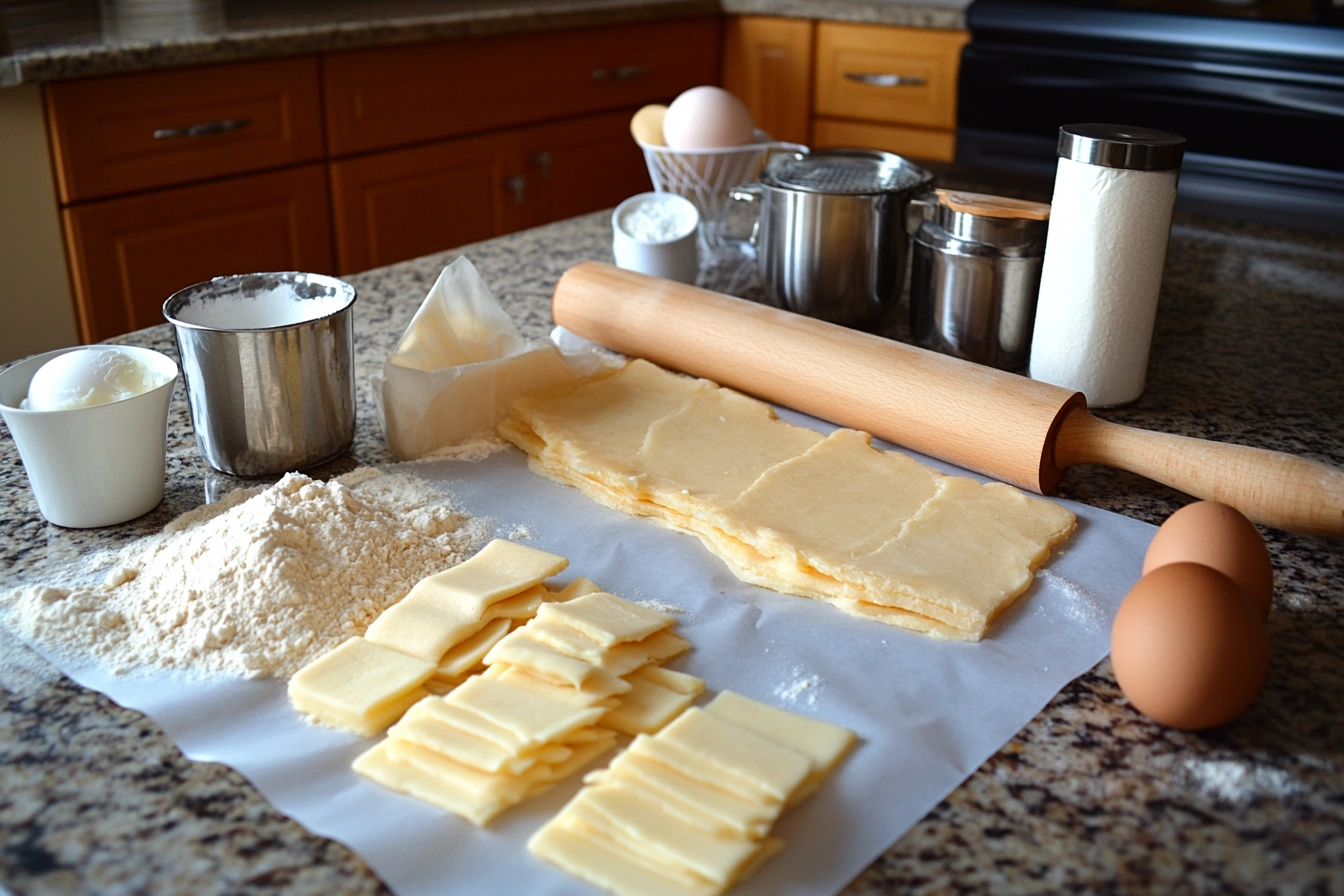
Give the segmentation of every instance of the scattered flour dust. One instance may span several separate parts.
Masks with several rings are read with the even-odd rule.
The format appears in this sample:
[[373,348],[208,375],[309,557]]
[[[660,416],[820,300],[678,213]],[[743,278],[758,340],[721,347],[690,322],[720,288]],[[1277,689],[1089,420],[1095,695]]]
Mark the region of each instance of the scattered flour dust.
[[1110,617],[1105,599],[1096,592],[1047,569],[1039,569],[1035,575],[1044,583],[1054,583],[1064,595],[1063,613],[1067,619],[1079,624],[1090,631],[1098,631],[1110,626]]
[[477,462],[511,446],[493,432],[483,432],[468,437],[462,441],[440,448],[414,459],[413,463],[447,460],[470,462]]
[[796,704],[801,701],[811,708],[816,706],[816,694],[822,684],[817,674],[809,674],[800,667],[794,667],[792,671],[792,680],[780,683],[774,690],[774,695],[778,700],[790,704]]
[[1202,789],[1217,799],[1229,802],[1247,802],[1254,798],[1264,796],[1281,799],[1306,791],[1306,785],[1296,780],[1286,771],[1270,767],[1257,767],[1241,761],[1226,760],[1188,759],[1183,763],[1186,772]]
[[490,526],[453,508],[439,489],[419,477],[362,468],[326,483],[292,472],[269,488],[244,490],[179,516],[156,535],[135,542],[118,552],[101,586],[81,588],[31,587],[0,597],[11,609],[10,617],[23,636],[66,653],[94,657],[120,674],[140,667],[180,669],[197,674],[284,678],[353,635],[360,635],[382,610],[401,599],[419,579],[452,566],[472,555],[490,538]]

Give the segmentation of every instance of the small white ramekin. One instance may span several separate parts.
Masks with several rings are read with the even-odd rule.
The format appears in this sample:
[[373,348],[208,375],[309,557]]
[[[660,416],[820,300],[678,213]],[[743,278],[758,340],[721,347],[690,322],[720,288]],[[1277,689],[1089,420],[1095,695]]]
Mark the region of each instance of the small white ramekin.
[[[615,263],[618,267],[689,284],[695,284],[699,271],[698,243],[699,213],[693,203],[678,194],[664,192],[649,192],[635,195],[622,202],[612,213],[613,249]],[[622,228],[623,217],[631,209],[645,202],[669,204],[693,224],[686,233],[665,241],[647,242],[636,238]]]
[[165,483],[166,431],[169,403],[180,372],[175,362],[163,354],[144,348],[117,345],[116,349],[136,357],[167,381],[142,394],[101,405],[63,410],[38,411],[20,408],[34,373],[49,360],[76,348],[47,352],[20,362],[0,372],[0,412],[14,440],[42,516],[52,523],[69,528],[92,528],[126,522],[150,511],[162,501]]

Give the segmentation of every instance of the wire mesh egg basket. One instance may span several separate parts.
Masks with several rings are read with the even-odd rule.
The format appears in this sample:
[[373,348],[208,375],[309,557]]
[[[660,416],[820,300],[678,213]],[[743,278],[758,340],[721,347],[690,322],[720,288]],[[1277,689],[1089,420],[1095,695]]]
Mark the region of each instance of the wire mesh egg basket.
[[701,231],[707,244],[714,247],[721,245],[723,214],[729,192],[733,187],[754,181],[771,154],[778,152],[807,152],[807,147],[800,144],[773,141],[768,133],[756,129],[753,143],[719,149],[679,150],[640,143],[654,188],[658,191],[675,193],[688,199],[697,207],[701,217]]

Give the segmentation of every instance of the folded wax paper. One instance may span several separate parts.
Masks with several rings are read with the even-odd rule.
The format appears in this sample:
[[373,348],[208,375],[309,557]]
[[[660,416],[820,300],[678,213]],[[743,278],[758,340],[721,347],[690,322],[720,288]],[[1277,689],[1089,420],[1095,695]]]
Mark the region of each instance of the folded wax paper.
[[[1079,517],[1078,528],[981,643],[943,641],[840,613],[822,602],[780,594],[741,582],[694,537],[596,505],[576,491],[530,473],[523,453],[510,447],[477,461],[427,460],[391,468],[436,482],[471,514],[492,519],[496,532],[571,559],[555,585],[581,575],[628,599],[677,607],[677,630],[693,644],[689,653],[667,664],[707,680],[706,700],[726,689],[788,710],[849,727],[859,734],[855,749],[813,797],[786,812],[773,831],[787,846],[731,892],[745,896],[836,893],[1014,736],[1063,686],[1107,655],[1111,620],[1130,585],[1137,579],[1154,526],[1084,505],[1064,501]],[[507,811],[484,829],[352,773],[350,761],[378,741],[306,724],[287,702],[280,680],[201,680],[164,672],[118,676],[74,657],[52,656],[70,677],[154,718],[190,758],[227,763],[245,776],[277,807],[313,831],[349,845],[401,896],[443,894],[592,896],[601,892],[527,853],[525,841],[579,789],[577,775],[547,794]],[[788,421],[829,433],[832,425],[781,410]],[[914,455],[946,473],[963,471]]]
[[569,382],[592,371],[583,359],[565,357],[552,342],[525,339],[499,304],[472,263],[460,256],[443,270],[407,328],[396,350],[371,380],[379,424],[390,449],[399,460],[415,458],[492,430],[512,399],[528,391]]

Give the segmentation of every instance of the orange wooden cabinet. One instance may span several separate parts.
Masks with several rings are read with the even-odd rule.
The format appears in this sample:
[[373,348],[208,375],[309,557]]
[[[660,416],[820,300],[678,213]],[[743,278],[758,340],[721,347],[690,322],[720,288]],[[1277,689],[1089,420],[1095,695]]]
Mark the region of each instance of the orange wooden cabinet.
[[884,149],[917,158],[945,161],[953,160],[957,80],[961,49],[970,38],[966,32],[822,22],[817,27],[814,100],[813,142],[819,147],[843,145]]
[[61,203],[70,203],[226,175],[320,160],[325,153],[317,58],[307,57],[51,82],[45,85],[47,121]]
[[94,341],[161,321],[160,304],[176,289],[218,274],[284,268],[352,273],[604,207],[650,186],[640,153],[628,132],[629,117],[640,104],[669,100],[693,85],[718,82],[722,23],[717,16],[663,22],[454,40],[50,83],[45,90],[49,132],[81,335]]
[[729,18],[726,26],[724,44],[724,87],[744,101],[751,112],[757,126],[770,134],[774,139],[806,144],[810,139],[812,76],[812,53],[815,25],[811,20],[756,16]]
[[376,267],[611,206],[634,193],[652,189],[642,155],[627,130],[633,109],[612,112],[331,162],[331,181],[339,271],[348,273]]
[[512,136],[495,134],[444,142],[330,163],[338,268],[341,273],[355,272],[489,238],[518,228],[520,215],[518,207],[507,194],[504,184],[514,166]]
[[90,203],[63,210],[81,337],[90,342],[164,322],[161,304],[177,289],[218,275],[267,270],[329,271],[333,269],[325,166],[321,163]]
[[642,152],[630,135],[629,124],[634,108],[531,127],[518,131],[519,171],[525,180],[525,196],[521,207],[523,227],[531,227],[614,206],[630,196],[653,189]]
[[333,53],[323,56],[324,89],[330,152],[335,157],[674,98],[684,88],[717,82],[721,24],[716,17],[663,22],[445,41]]

